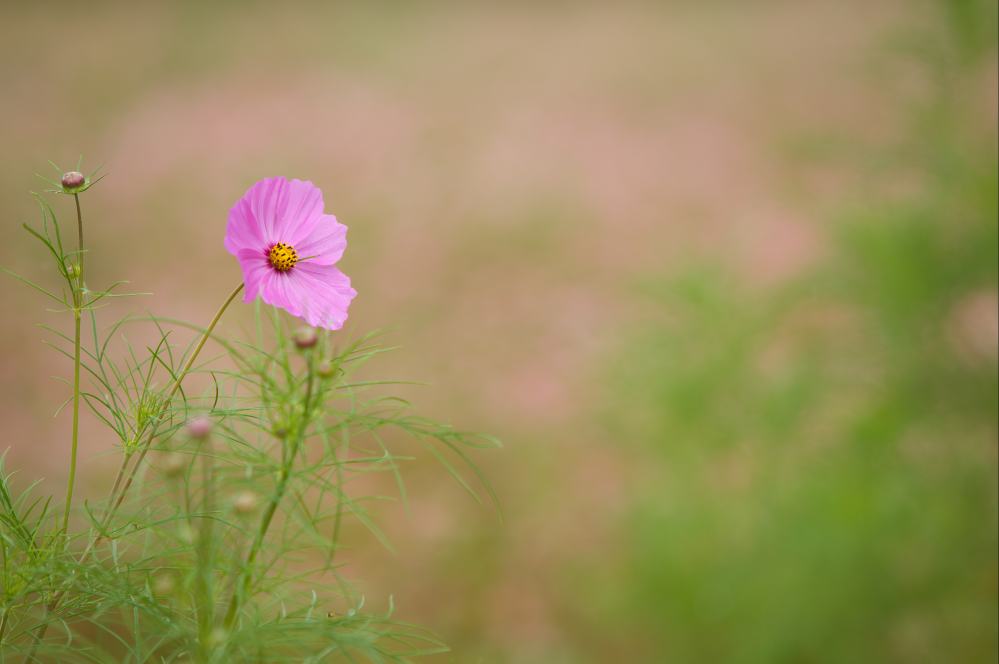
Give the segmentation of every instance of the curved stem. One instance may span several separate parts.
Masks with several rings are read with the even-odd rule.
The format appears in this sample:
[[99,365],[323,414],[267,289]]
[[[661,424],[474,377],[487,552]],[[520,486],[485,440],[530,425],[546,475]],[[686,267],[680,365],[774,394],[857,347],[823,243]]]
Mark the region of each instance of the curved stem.
[[62,528],[64,533],[68,533],[68,525],[75,483],[78,451],[79,429],[80,394],[81,344],[81,321],[83,301],[83,254],[84,250],[82,213],[78,194],[74,194],[78,225],[78,249],[76,263],[76,282],[73,290],[74,310],[74,369],[71,448],[71,455]]
[[245,597],[249,591],[252,580],[252,568],[260,552],[265,538],[277,509],[285,494],[293,465],[299,449],[306,436],[306,430],[309,424],[310,408],[312,402],[314,378],[314,359],[311,349],[307,354],[307,382],[301,424],[287,450],[282,450],[282,466],[277,485],[270,501],[262,516],[260,526],[248,552],[241,576],[236,582],[225,616],[224,625],[228,630],[234,622],[238,611],[240,599]]

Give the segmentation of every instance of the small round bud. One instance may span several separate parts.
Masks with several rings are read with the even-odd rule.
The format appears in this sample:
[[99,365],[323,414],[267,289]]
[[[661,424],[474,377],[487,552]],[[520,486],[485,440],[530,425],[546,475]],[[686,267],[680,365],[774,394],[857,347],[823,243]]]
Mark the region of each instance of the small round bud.
[[256,510],[257,504],[257,495],[251,491],[242,491],[233,499],[233,508],[238,514],[247,515],[252,513]]
[[314,347],[318,341],[318,335],[315,329],[310,327],[302,327],[297,329],[293,335],[293,340],[296,347],[302,350]]
[[224,628],[218,627],[213,629],[209,635],[208,639],[210,647],[217,647],[225,643],[228,637],[228,633]]
[[64,174],[61,179],[61,184],[64,190],[71,192],[80,189],[86,183],[86,179],[84,175],[77,171],[71,171]]
[[163,471],[166,476],[170,478],[174,478],[180,475],[185,470],[186,461],[182,455],[174,452],[169,454],[164,458],[163,465]]
[[284,439],[288,437],[289,431],[288,427],[284,425],[275,425],[272,429],[272,433],[275,437],[279,439]]
[[317,365],[316,370],[317,374],[322,378],[326,379],[331,378],[336,374],[336,368],[332,362],[328,360],[323,360]]
[[66,271],[68,275],[72,279],[77,279],[81,274],[81,268],[78,262],[67,261],[66,266]]
[[194,532],[188,524],[182,523],[178,528],[177,536],[180,541],[187,544],[193,543],[194,539]]
[[191,438],[198,439],[202,439],[206,437],[210,434],[213,427],[212,420],[204,416],[196,416],[188,421],[186,425],[186,432]]
[[173,577],[168,574],[158,574],[153,581],[152,588],[154,593],[159,596],[164,596],[172,594],[175,589],[175,583]]

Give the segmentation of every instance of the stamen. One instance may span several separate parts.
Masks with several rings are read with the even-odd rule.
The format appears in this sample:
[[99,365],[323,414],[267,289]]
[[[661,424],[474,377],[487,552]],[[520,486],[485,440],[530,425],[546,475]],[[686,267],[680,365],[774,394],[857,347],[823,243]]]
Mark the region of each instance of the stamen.
[[284,243],[276,243],[269,251],[268,256],[269,262],[274,269],[280,272],[290,271],[299,260],[297,253],[292,246]]

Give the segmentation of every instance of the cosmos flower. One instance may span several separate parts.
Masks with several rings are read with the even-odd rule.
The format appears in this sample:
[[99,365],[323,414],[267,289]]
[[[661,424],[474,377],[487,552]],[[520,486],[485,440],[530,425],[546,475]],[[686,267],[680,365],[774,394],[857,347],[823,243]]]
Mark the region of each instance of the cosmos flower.
[[346,247],[346,227],[329,214],[325,214],[322,192],[310,182],[278,177],[262,180],[253,185],[230,210],[225,239],[225,248],[238,259],[244,275],[245,301],[250,303],[259,295],[266,303],[279,307],[315,326],[335,330],[342,327],[348,316],[348,308],[356,293],[347,277],[335,266]]

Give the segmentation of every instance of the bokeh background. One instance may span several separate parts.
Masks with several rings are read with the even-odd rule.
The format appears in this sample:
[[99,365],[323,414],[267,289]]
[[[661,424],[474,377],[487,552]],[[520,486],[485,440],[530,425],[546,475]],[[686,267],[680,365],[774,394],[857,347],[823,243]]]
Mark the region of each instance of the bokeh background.
[[[349,536],[351,572],[373,607],[386,607],[391,594],[401,617],[432,628],[455,649],[439,662],[583,663],[600,662],[993,662],[997,652],[997,116],[996,3],[990,1],[716,0],[704,2],[4,3],[0,12],[0,264],[41,280],[45,258],[18,228],[37,217],[28,193],[57,164],[104,165],[109,176],[85,197],[92,284],[124,278],[152,296],[126,306],[205,322],[240,275],[221,243],[227,210],[254,180],[276,174],[312,179],[351,234],[344,266],[359,292],[345,336],[383,327],[402,349],[380,360],[378,375],[433,383],[405,392],[422,410],[461,427],[496,433],[507,447],[477,457],[500,495],[504,518],[468,499],[430,458],[406,469],[410,504],[381,510],[395,555],[360,529]],[[69,414],[52,415],[67,393],[68,364],[43,344],[35,322],[62,322],[27,288],[8,278],[0,281],[0,411],[9,466],[62,490]],[[83,493],[99,496],[115,461],[109,441],[89,418],[84,423]],[[225,320],[226,332],[239,335],[246,307]]]

